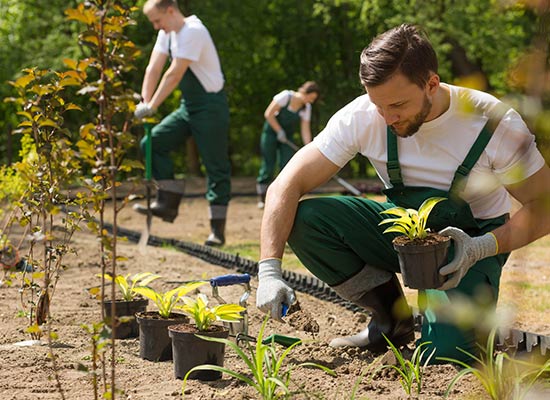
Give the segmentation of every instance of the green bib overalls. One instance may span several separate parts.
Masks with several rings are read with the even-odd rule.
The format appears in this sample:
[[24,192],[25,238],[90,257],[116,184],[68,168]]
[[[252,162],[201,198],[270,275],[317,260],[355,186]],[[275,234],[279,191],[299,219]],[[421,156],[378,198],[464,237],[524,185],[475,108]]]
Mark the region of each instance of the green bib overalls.
[[[384,191],[389,201],[381,203],[369,199],[348,197],[331,197],[307,199],[300,202],[293,228],[288,243],[301,261],[312,273],[330,286],[336,286],[351,279],[365,267],[392,272],[400,272],[397,256],[391,242],[397,234],[382,234],[388,226],[377,226],[383,218],[379,213],[396,205],[417,209],[426,198],[437,196],[445,197],[449,199],[439,203],[431,213],[428,224],[433,232],[448,226],[459,227],[472,236],[479,236],[498,227],[506,221],[507,215],[487,220],[475,219],[468,205],[458,196],[471,169],[482,153],[493,132],[487,124],[482,130],[463,163],[456,172],[449,192],[428,187],[408,187],[403,184],[398,157],[396,136],[388,129],[388,172],[393,187]],[[427,353],[435,352],[431,362],[438,362],[434,357],[443,356],[466,361],[470,360],[458,347],[473,354],[479,354],[475,327],[463,328],[443,320],[432,311],[433,307],[448,303],[458,298],[467,298],[480,306],[491,309],[496,306],[501,270],[509,254],[500,254],[479,261],[467,273],[456,288],[447,291],[427,290],[419,294],[419,306],[424,315],[421,342],[431,341]],[[480,300],[477,296],[480,292],[490,296]],[[450,258],[454,255],[451,247]]]
[[[265,121],[262,132],[260,141],[262,161],[257,180],[257,184],[269,184],[273,179],[277,162],[277,157],[279,160],[279,171],[283,168],[293,156],[295,152],[291,147],[286,144],[280,143],[277,139],[277,135],[269,123]],[[300,110],[295,112],[288,109],[290,102],[289,98],[288,104],[281,108],[276,118],[278,122],[287,135],[287,139],[294,144],[293,135],[300,126],[301,118],[299,114]]]
[[[230,179],[231,169],[228,152],[229,111],[226,95],[223,89],[216,93],[207,93],[192,71],[188,68],[179,84],[182,93],[182,97],[179,108],[167,116],[157,125],[152,129],[152,172],[155,180],[174,179],[174,166],[170,156],[171,152],[182,147],[188,137],[192,135],[195,139],[202,162],[205,166],[207,177],[207,188],[206,199],[213,205],[227,205],[230,199]],[[146,138],[141,141],[142,151],[145,147]]]

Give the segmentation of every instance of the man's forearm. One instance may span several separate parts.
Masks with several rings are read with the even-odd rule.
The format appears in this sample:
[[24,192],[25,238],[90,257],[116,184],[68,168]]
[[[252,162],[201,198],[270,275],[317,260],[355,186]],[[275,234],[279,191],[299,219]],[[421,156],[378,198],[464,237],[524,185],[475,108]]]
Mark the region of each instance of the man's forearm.
[[153,71],[148,68],[145,73],[141,92],[142,100],[146,103],[150,102],[155,92],[156,86],[160,79],[160,72]]
[[161,80],[159,85],[157,89],[151,99],[148,103],[153,109],[157,109],[162,103],[172,92],[177,86],[180,80],[179,78],[172,74],[165,73]]
[[269,188],[266,200],[266,204],[262,221],[261,232],[261,252],[260,259],[271,258],[277,258],[282,259],[286,242],[288,238],[293,225],[299,200],[301,196],[288,190],[279,190],[275,183]]
[[522,247],[550,233],[550,198],[547,199],[534,201],[521,207],[506,224],[493,231],[498,241],[498,249],[499,253],[507,253]]

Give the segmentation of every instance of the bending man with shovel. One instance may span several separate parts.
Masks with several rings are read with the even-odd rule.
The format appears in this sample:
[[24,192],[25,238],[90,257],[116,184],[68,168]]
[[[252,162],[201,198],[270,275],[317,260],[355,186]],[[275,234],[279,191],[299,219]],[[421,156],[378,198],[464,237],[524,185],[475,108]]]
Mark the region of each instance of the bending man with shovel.
[[[224,90],[224,79],[217,51],[208,31],[199,18],[193,15],[186,17],[180,11],[176,0],[148,0],[142,10],[159,33],[145,72],[142,88],[142,101],[136,107],[135,116],[140,119],[151,115],[178,85],[183,95],[179,108],[166,117],[152,129],[152,174],[158,186],[157,198],[151,205],[152,215],[172,223],[178,214],[178,209],[183,193],[183,182],[174,180],[174,167],[169,153],[182,146],[187,138],[192,135],[196,142],[207,176],[207,189],[206,198],[209,203],[209,214],[211,233],[205,241],[205,245],[218,246],[225,244],[225,229],[228,203],[230,199],[230,164],[228,151],[229,108]],[[147,207],[136,205],[136,211],[147,215]],[[171,57],[170,65],[162,75],[163,68]],[[147,141],[145,137],[141,144],[144,149]]]

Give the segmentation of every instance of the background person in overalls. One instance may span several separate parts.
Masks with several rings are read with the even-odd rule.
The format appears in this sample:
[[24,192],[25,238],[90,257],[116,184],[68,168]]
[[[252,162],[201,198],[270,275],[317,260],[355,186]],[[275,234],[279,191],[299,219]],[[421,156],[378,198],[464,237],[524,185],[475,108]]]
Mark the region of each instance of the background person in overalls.
[[273,99],[264,112],[265,121],[260,140],[261,154],[262,158],[256,187],[259,198],[258,207],[263,209],[267,188],[273,179],[277,162],[280,171],[296,152],[287,142],[295,143],[292,137],[299,127],[303,144],[307,144],[312,141],[311,128],[311,106],[317,99],[319,95],[319,87],[314,81],[307,81],[297,91],[289,90],[284,90],[273,97]]
[[[194,136],[207,176],[207,189],[206,198],[209,203],[209,214],[211,233],[204,244],[214,246],[224,245],[225,240],[225,227],[228,203],[230,199],[230,163],[228,151],[229,108],[224,90],[224,79],[217,51],[208,30],[195,15],[184,17],[178,7],[176,0],[148,0],[143,7],[143,12],[159,32],[144,77],[141,94],[143,99],[136,107],[135,116],[141,118],[152,115],[158,107],[179,84],[182,94],[180,107],[162,120],[152,131],[152,174],[158,185],[157,198],[152,204],[152,214],[170,223],[176,218],[183,191],[182,182],[174,180],[174,169],[170,153],[183,145],[187,137]],[[136,211],[147,214],[147,207],[136,205]],[[162,71],[170,55],[172,59],[169,66],[162,76]],[[145,149],[146,137],[140,145]]]
[[[465,297],[475,303],[471,311],[494,310],[497,301],[501,271],[509,252],[550,233],[550,169],[537,149],[535,139],[517,113],[489,94],[440,82],[435,51],[422,31],[412,25],[401,25],[377,37],[360,55],[360,79],[368,94],[358,97],[335,114],[321,133],[294,156],[268,189],[261,231],[261,257],[258,276],[257,306],[277,320],[281,318],[282,304],[292,304],[295,299],[294,292],[282,278],[281,261],[286,240],[307,268],[344,298],[373,312],[367,328],[356,335],[332,339],[330,346],[357,346],[377,350],[386,346],[382,332],[397,346],[413,340],[413,321],[409,307],[398,307],[406,301],[395,272],[399,272],[398,259],[391,243],[394,236],[382,233],[385,227],[377,226],[383,217],[378,213],[395,205],[417,208],[423,200],[434,195],[449,198],[436,206],[438,217],[430,222],[432,229],[453,237],[454,258],[439,271],[447,278],[440,290],[426,290],[426,310],[432,311],[434,302],[452,304]],[[339,197],[312,198],[300,201],[300,197],[326,181],[358,153],[368,157],[386,187],[388,202],[376,202],[365,198]],[[457,347],[476,354],[476,328],[460,326],[445,319],[445,307],[441,313],[425,312],[420,342],[430,341],[426,355],[436,349],[432,362],[440,355],[470,361]],[[509,218],[511,195],[521,203],[519,210]],[[484,293],[484,299],[478,299],[476,293]]]

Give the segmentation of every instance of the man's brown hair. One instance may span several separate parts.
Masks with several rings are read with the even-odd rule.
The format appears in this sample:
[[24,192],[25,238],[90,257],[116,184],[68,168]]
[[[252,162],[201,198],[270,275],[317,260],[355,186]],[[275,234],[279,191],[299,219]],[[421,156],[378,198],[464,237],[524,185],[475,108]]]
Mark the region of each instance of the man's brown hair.
[[419,87],[423,87],[428,81],[432,73],[437,73],[438,63],[436,54],[424,31],[414,25],[403,24],[377,36],[361,53],[359,77],[363,86],[376,86],[384,83],[397,73],[401,73]]

